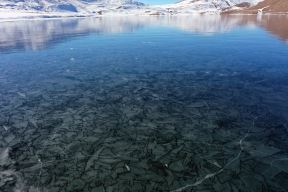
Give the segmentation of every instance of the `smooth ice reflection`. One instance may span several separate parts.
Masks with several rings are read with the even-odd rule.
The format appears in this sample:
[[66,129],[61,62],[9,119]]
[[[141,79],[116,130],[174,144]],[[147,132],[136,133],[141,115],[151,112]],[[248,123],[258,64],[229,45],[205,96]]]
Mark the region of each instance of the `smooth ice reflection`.
[[218,15],[216,16],[193,16],[157,17],[126,17],[122,16],[118,17],[89,18],[75,19],[63,19],[41,20],[33,20],[10,22],[1,22],[0,29],[1,34],[0,39],[0,49],[4,51],[8,49],[22,48],[35,50],[44,48],[48,45],[62,41],[65,39],[81,35],[88,35],[92,33],[103,34],[116,33],[131,32],[150,26],[172,27],[184,31],[202,34],[213,34],[227,32],[231,31],[240,27],[260,27],[270,32],[285,41],[288,41],[288,33],[287,29],[288,17],[284,15],[276,16],[238,16]]

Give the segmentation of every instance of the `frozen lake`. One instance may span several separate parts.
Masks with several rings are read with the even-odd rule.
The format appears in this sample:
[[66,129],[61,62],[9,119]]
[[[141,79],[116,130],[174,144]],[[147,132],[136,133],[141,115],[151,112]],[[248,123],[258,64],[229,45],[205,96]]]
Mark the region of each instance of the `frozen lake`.
[[204,192],[245,192],[284,192],[288,190],[288,16],[218,16],[146,17],[116,17],[12,21],[0,23],[0,191],[7,192],[143,192],[189,191]]

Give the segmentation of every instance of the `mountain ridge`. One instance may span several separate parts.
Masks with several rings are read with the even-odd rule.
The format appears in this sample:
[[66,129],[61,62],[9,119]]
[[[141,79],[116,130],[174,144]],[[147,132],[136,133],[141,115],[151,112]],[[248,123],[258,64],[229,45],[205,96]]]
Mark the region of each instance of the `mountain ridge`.
[[136,1],[130,0],[5,0],[1,2],[0,3],[0,8],[8,8],[16,10],[39,11],[51,12],[55,11],[62,12],[90,12],[89,6],[93,6],[105,7],[109,8],[115,6],[121,6],[125,5],[136,6],[143,6],[144,4]]
[[275,11],[283,13],[288,13],[288,0],[182,0],[176,3],[163,5],[146,5],[136,0],[2,0],[0,3],[0,18],[8,18],[28,16],[40,14],[44,17],[78,16],[99,15],[115,15],[119,14],[142,15],[166,15],[189,14],[203,14],[242,13],[250,13],[255,14],[265,12],[273,13]]

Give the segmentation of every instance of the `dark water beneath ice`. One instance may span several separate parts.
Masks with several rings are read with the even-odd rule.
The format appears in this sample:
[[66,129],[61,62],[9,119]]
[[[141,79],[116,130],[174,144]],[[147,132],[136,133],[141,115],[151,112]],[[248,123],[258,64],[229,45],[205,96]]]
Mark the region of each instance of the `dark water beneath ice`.
[[162,191],[263,192],[288,192],[288,16],[211,16],[193,17],[128,17],[42,20],[7,22],[0,22],[0,192],[122,192]]

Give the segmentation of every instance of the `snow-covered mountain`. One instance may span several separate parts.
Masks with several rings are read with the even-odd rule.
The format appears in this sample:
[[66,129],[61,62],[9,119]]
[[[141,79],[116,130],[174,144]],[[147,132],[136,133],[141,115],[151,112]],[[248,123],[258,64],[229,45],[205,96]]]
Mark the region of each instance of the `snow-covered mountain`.
[[183,0],[177,3],[161,6],[164,8],[169,9],[170,12],[175,12],[175,13],[179,12],[184,13],[210,13],[208,12],[215,13],[220,12],[226,9],[228,9],[233,8],[238,6],[241,7],[246,6],[244,7],[255,5],[263,0]]
[[[9,18],[17,16],[18,17],[22,17],[28,14],[28,18],[37,14],[42,14],[41,17],[60,16],[66,15],[68,16],[75,15],[79,16],[96,15],[128,14],[133,15],[158,15],[181,14],[208,14],[206,13],[218,14],[224,11],[237,10],[243,10],[255,6],[265,0],[182,0],[176,3],[172,4],[153,6],[145,5],[137,0],[0,0],[0,18]],[[287,2],[288,0],[282,0]]]
[[4,8],[16,10],[36,11],[53,12],[89,12],[91,11],[91,7],[93,8],[98,7],[107,8],[123,6],[129,6],[134,7],[143,6],[144,4],[136,1],[130,0],[1,0],[0,4],[0,8]]

